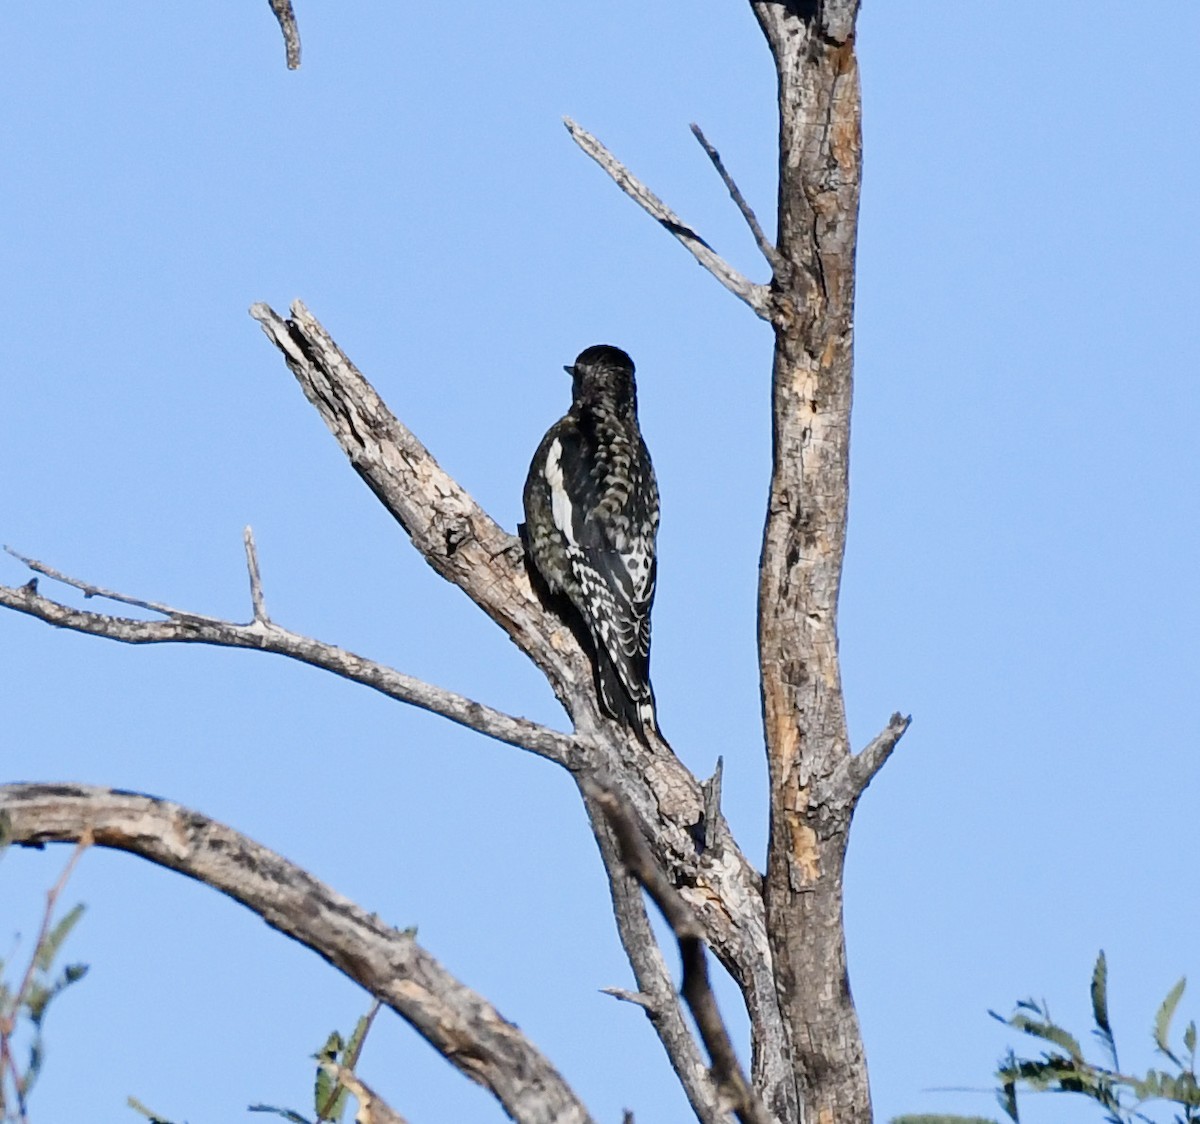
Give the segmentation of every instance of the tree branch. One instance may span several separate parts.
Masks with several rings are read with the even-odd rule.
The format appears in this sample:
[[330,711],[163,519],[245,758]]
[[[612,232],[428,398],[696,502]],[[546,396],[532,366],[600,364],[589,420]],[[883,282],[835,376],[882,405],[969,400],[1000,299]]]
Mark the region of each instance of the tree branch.
[[635,176],[595,137],[568,117],[563,121],[571,136],[584,152],[597,162],[622,190],[675,237],[717,281],[752,308],[762,319],[770,321],[773,315],[769,288],[765,286],[751,282],[715,252],[704,239],[686,224]]
[[727,1115],[720,1103],[719,1091],[707,1071],[697,1044],[683,1017],[681,1006],[659,943],[649,920],[639,885],[623,862],[618,841],[609,822],[607,810],[595,798],[596,786],[588,781],[581,788],[606,871],[618,932],[639,989],[635,994],[619,988],[604,989],[609,995],[642,1007],[661,1042],[700,1124],[726,1124]]
[[[799,1081],[804,1119],[870,1124],[872,1116],[866,1063],[847,970],[843,902],[845,856],[855,804],[849,775],[851,754],[841,680],[837,619],[846,538],[853,369],[855,262],[861,170],[861,95],[853,39],[858,0],[751,1],[776,68],[779,121],[779,180],[776,248],[788,265],[775,279],[776,320],[772,399],[772,477],[760,565],[758,638],[771,805],[765,895],[773,958],[789,1033],[789,1052]],[[829,781],[840,774],[846,782],[839,788]]]
[[692,123],[690,127],[693,134],[709,158],[747,224],[760,250],[771,267],[774,274],[782,274],[786,267],[786,263],[776,248],[766,237],[753,210],[745,199],[736,183],[725,167],[717,150],[709,142],[698,124]]
[[890,757],[897,744],[911,723],[911,716],[906,717],[896,712],[891,717],[887,726],[859,753],[843,757],[830,776],[816,783],[813,788],[812,802],[828,813],[849,817],[871,781]]
[[692,1014],[712,1063],[711,1076],[723,1100],[731,1106],[741,1124],[775,1124],[747,1080],[722,1019],[709,981],[703,928],[690,907],[655,862],[631,813],[612,791],[590,784],[585,790],[589,798],[605,815],[616,839],[624,867],[646,890],[659,908],[677,940],[682,961],[683,977],[680,991]]
[[178,805],[146,796],[85,785],[0,785],[0,815],[6,819],[13,843],[34,845],[82,840],[90,833],[96,845],[127,851],[207,884],[246,906],[272,927],[307,946],[400,1015],[458,1070],[490,1091],[513,1119],[523,1124],[592,1124],[591,1116],[554,1067],[518,1029],[481,996],[453,977],[409,934],[393,929],[278,855],[225,826]]
[[256,547],[251,526],[247,525],[243,536],[247,562],[247,567],[254,621],[265,624],[269,621],[262,589],[261,577]]
[[903,716],[896,711],[890,718],[887,727],[879,734],[861,751],[853,757],[846,760],[859,796],[864,791],[874,777],[888,760],[899,741],[911,724],[911,715]]
[[298,27],[295,18],[291,0],[269,0],[270,6],[278,21],[284,37],[286,52],[287,68],[293,70],[298,69],[300,65],[301,48]]
[[146,621],[79,610],[38,594],[35,582],[19,588],[0,586],[0,604],[62,628],[131,644],[166,643],[196,643],[276,653],[328,671],[512,745],[522,748],[570,768],[578,767],[587,747],[583,740],[507,714],[335,646],[293,632],[263,618],[242,625],[110,591],[62,574],[45,564],[9,551],[37,572],[81,590],[89,597],[101,597],[164,614],[168,620]]

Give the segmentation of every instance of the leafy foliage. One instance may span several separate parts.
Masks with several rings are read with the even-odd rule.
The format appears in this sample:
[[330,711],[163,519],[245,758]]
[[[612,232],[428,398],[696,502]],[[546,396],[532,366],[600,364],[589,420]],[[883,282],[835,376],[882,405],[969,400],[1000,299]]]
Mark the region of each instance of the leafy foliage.
[[43,1032],[45,1019],[52,1002],[68,987],[83,978],[88,969],[85,964],[68,964],[57,970],[56,965],[63,944],[84,913],[84,905],[77,905],[55,924],[50,925],[57,888],[51,894],[37,943],[15,982],[10,981],[7,971],[9,965],[0,959],[0,1121],[24,1123],[28,1118],[28,1098],[41,1072],[45,1056]]
[[[1087,1059],[1077,1038],[1054,1021],[1046,1003],[1027,999],[1018,1003],[1009,1018],[990,1013],[1006,1025],[1048,1044],[1037,1057],[1023,1057],[1010,1049],[997,1070],[999,1104],[1013,1124],[1020,1124],[1018,1097],[1023,1092],[1051,1092],[1075,1094],[1094,1102],[1106,1124],[1156,1124],[1156,1119],[1145,1111],[1155,1101],[1171,1107],[1170,1124],[1200,1124],[1200,1084],[1197,1079],[1196,1024],[1191,1021],[1182,1033],[1182,1047],[1171,1046],[1171,1026],[1187,982],[1182,977],[1169,991],[1155,1015],[1152,1034],[1157,1052],[1171,1063],[1170,1068],[1151,1068],[1142,1076],[1122,1072],[1108,1010],[1106,957],[1101,950],[1091,977],[1091,1003],[1094,1026],[1092,1033],[1104,1049],[1104,1064]],[[896,1117],[890,1124],[996,1124],[977,1117],[936,1115]]]

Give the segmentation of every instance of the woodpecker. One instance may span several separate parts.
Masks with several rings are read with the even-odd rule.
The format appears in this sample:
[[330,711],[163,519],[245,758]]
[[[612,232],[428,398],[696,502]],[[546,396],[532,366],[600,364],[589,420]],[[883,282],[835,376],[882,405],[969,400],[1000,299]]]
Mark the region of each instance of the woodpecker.
[[581,351],[574,364],[564,368],[572,377],[572,403],[569,412],[548,430],[534,455],[524,487],[526,553],[535,575],[555,597],[567,623],[581,625],[593,651],[598,698],[603,712],[632,730],[645,742],[647,729],[658,733],[654,696],[649,679],[650,617],[656,582],[655,542],[659,521],[659,498],[652,464],[638,425],[633,361],[622,349],[607,345],[596,345]]

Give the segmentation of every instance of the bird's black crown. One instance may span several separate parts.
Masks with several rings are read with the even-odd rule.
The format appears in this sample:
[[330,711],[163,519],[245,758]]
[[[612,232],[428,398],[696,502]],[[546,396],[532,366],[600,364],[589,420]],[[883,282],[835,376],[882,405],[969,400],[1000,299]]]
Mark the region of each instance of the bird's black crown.
[[636,395],[633,361],[625,351],[610,345],[593,345],[580,353],[573,365],[564,368],[573,379],[572,396],[574,404],[608,401],[621,413],[636,409]]
[[611,345],[601,344],[590,346],[580,353],[575,361],[574,368],[609,368],[626,371],[630,374],[634,374],[634,363],[626,351]]

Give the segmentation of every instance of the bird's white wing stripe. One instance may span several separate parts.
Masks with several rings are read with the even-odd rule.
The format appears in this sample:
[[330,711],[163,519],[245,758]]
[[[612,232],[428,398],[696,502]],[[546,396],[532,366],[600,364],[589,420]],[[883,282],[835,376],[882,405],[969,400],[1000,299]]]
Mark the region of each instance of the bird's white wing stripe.
[[565,488],[561,463],[562,446],[557,438],[551,443],[546,459],[544,473],[550,490],[552,517],[554,524],[563,535],[568,545],[573,547],[577,545],[573,531],[573,511],[570,497]]

